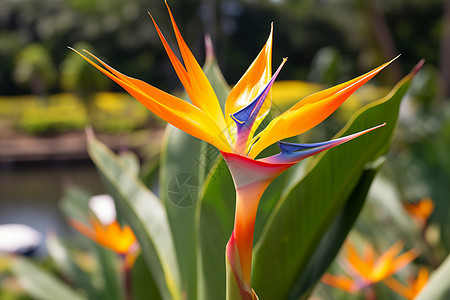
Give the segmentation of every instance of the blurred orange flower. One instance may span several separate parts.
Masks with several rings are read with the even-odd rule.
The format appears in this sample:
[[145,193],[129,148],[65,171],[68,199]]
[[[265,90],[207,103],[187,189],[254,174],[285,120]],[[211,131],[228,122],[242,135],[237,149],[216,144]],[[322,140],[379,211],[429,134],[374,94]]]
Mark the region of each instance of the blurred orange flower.
[[433,211],[435,207],[434,203],[430,198],[426,197],[424,199],[423,197],[420,201],[413,203],[409,203],[405,202],[404,205],[406,212],[421,226],[425,226],[429,217]]
[[406,286],[394,278],[392,277],[385,279],[384,283],[394,291],[406,299],[411,300],[415,298],[427,283],[429,278],[429,270],[425,267],[421,267],[418,274],[417,278],[410,278],[407,282]]
[[410,250],[403,254],[397,256],[403,247],[403,243],[398,241],[382,255],[377,258],[373,246],[365,243],[362,257],[359,255],[353,245],[349,242],[345,243],[346,256],[341,267],[351,276],[349,277],[341,275],[336,276],[327,273],[322,278],[322,282],[334,287],[350,292],[356,292],[383,280],[394,274],[417,257],[417,253],[414,249]]
[[91,217],[90,220],[91,228],[80,221],[73,219],[69,220],[69,224],[78,231],[99,244],[112,250],[119,254],[124,255],[134,252],[136,244],[136,238],[130,227],[126,225],[122,228],[119,223],[115,221],[107,225],[103,224],[95,217]]

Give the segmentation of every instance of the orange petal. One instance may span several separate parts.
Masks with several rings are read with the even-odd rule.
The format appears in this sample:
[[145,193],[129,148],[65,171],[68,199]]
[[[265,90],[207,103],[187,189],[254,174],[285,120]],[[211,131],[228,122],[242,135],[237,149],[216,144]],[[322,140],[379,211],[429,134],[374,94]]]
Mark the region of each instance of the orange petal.
[[375,259],[375,252],[372,245],[370,244],[365,244],[364,247],[364,261],[368,264],[372,266],[374,265]]
[[169,123],[195,137],[203,140],[224,151],[230,151],[230,147],[228,143],[227,139],[222,131],[210,116],[195,106],[183,100],[162,91],[142,81],[126,76],[115,70],[90,53],[86,51],[89,54],[105,67],[106,70],[85,56],[73,49],[72,49],[100,71],[125,89],[129,93],[151,111]]
[[400,252],[403,247],[403,243],[400,241],[398,241],[393,245],[384,253],[377,260],[375,264],[371,273],[371,278],[375,283],[393,274],[393,261],[396,255]]
[[411,289],[405,286],[397,280],[392,277],[389,277],[382,281],[387,285],[387,286],[397,293],[403,297],[407,299],[411,299],[412,300],[414,298],[414,294],[411,290]]
[[133,266],[139,253],[139,251],[132,251],[134,252],[129,252],[125,255],[124,266],[127,270],[131,270],[131,269]]
[[282,114],[271,121],[266,128],[255,137],[253,146],[248,156],[254,159],[263,149],[278,141],[290,137],[298,135],[312,128],[320,123],[333,113],[344,101],[360,87],[372,78],[384,68],[392,62],[392,60],[367,73],[354,79],[331,88],[314,94],[303,99],[287,111]]
[[434,202],[429,198],[424,198],[419,201],[420,202],[412,203],[405,203],[404,206],[407,212],[418,222],[422,225],[424,225],[434,209]]
[[324,274],[321,280],[323,282],[333,287],[341,289],[345,291],[352,292],[356,290],[355,284],[353,280],[349,278],[341,276],[335,276],[328,273]]
[[118,236],[116,246],[120,251],[117,252],[124,253],[128,253],[131,246],[136,242],[136,238],[130,227],[126,224],[121,230]]
[[[272,47],[273,25],[266,43],[256,58],[236,85],[232,89],[227,98],[225,106],[225,116],[228,128],[234,132],[236,125],[230,115],[245,107],[262,92],[272,77]],[[263,119],[269,112],[271,104],[271,94],[269,94],[257,116],[255,123],[249,136],[252,137],[254,132]]]
[[394,260],[392,264],[393,269],[393,273],[397,272],[399,270],[414,260],[418,256],[418,252],[414,249],[412,249],[401,255]]
[[428,219],[435,207],[434,203],[431,199],[431,198],[426,197],[426,198],[421,199],[420,204],[421,211],[424,219]]
[[353,245],[349,242],[348,241],[345,245],[345,246],[347,253],[346,257],[347,257],[349,264],[349,265],[345,267],[350,267],[354,270],[347,270],[352,273],[352,275],[358,277],[362,277],[366,279],[370,279],[369,275],[372,269],[373,265],[369,264],[366,263],[360,256],[357,252]]
[[68,221],[69,225],[87,237],[95,241],[96,241],[96,232],[91,228],[86,225],[80,221],[75,219],[69,219]]
[[414,295],[414,296],[418,295],[423,288],[427,283],[429,279],[429,271],[427,267],[421,267],[419,270],[418,276],[413,285]]
[[192,94],[191,84],[190,83],[188,74],[186,70],[182,64],[178,59],[170,47],[161,31],[160,30],[156,22],[151,14],[149,14],[151,18],[159,36],[161,41],[175,71],[181,82],[185,88],[189,96],[190,95]]
[[396,258],[395,257],[401,250],[403,247],[403,243],[398,241],[379,258],[376,263],[372,273],[372,277],[374,281],[379,281],[395,273],[416,258],[418,254],[414,249],[407,252],[403,254]]
[[226,130],[225,120],[217,97],[212,87],[202,69],[189,49],[180,33],[169,7],[166,1],[166,4],[181,54],[184,62],[191,86],[191,94],[189,94],[192,103],[208,114],[218,125],[222,130]]

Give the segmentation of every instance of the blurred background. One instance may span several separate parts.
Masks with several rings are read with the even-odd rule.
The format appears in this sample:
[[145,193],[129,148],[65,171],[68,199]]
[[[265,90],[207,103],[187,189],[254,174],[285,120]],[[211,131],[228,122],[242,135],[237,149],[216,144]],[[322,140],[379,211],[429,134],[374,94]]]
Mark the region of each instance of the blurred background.
[[[64,235],[69,231],[57,205],[66,186],[79,185],[96,195],[105,191],[86,152],[84,128],[91,125],[100,139],[116,151],[131,149],[137,152],[143,165],[151,166],[156,160],[165,124],[68,48],[89,50],[123,73],[143,80],[168,92],[182,92],[182,88],[165,53],[147,12],[152,14],[171,45],[176,45],[164,1],[157,0],[1,0],[0,5],[0,224],[17,223],[30,225],[43,235],[50,230]],[[416,78],[401,111],[400,127],[392,150],[382,173],[384,182],[377,185],[380,202],[392,196],[400,202],[414,202],[428,196],[437,206],[431,217],[440,260],[450,250],[450,187],[450,110],[449,104],[450,82],[450,1],[440,0],[267,0],[263,1],[247,0],[173,0],[169,2],[183,36],[201,65],[205,59],[204,35],[211,34],[219,66],[230,86],[236,83],[262,48],[270,31],[270,23],[274,23],[273,65],[278,65],[284,56],[289,59],[273,89],[275,114],[314,91],[355,77],[401,54],[399,58],[345,105],[336,115],[310,135],[312,140],[328,139],[339,130],[351,114],[368,101],[383,97],[423,57],[427,62]],[[386,220],[386,216],[379,207],[374,216]],[[45,254],[44,246],[40,245],[37,253]]]

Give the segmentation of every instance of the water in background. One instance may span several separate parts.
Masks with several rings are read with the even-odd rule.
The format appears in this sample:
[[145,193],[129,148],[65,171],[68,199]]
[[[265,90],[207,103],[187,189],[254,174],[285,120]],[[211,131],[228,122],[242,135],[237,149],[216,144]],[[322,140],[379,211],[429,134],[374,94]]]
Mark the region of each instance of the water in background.
[[[9,165],[0,165],[0,224],[17,223],[29,225],[37,230],[45,237],[46,232],[52,231],[60,235],[67,235],[69,231],[68,226],[59,208],[59,201],[63,195],[64,187],[70,184],[74,184],[86,189],[94,194],[104,193],[105,189],[98,175],[94,165],[89,161],[72,161],[70,162],[53,162],[25,163]],[[45,253],[45,243],[44,240],[38,251],[39,254]]]

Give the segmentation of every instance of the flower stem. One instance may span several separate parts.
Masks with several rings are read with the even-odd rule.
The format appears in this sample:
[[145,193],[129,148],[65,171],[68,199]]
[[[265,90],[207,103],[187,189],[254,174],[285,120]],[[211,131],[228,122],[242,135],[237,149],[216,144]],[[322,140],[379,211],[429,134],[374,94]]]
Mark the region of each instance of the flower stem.
[[122,263],[123,281],[124,286],[125,298],[127,300],[131,300],[133,299],[132,294],[132,278],[131,274],[132,268],[127,260],[127,254],[123,255],[121,255],[122,259]]
[[241,268],[244,281],[250,286],[251,278],[251,267],[254,231],[256,215],[259,202],[262,195],[269,182],[264,182],[262,183],[252,184],[248,186],[244,186],[236,189],[236,205],[235,218],[234,233],[239,254]]

